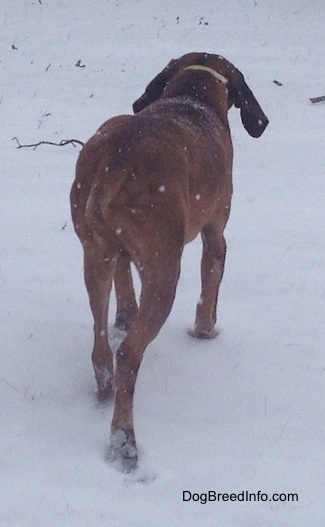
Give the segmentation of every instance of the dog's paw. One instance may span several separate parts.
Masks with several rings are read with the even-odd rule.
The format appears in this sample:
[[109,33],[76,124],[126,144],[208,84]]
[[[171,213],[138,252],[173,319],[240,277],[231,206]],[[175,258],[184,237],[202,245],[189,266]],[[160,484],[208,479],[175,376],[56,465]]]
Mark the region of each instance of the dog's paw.
[[203,339],[207,340],[209,339],[213,339],[217,337],[219,333],[215,328],[213,328],[209,330],[205,330],[194,327],[195,328],[190,328],[187,332],[191,337],[199,339]]
[[106,461],[114,465],[117,470],[126,473],[134,472],[138,466],[138,458],[137,451],[134,439],[132,439],[128,433],[121,429],[118,429],[112,433],[111,438],[110,445],[106,454]]

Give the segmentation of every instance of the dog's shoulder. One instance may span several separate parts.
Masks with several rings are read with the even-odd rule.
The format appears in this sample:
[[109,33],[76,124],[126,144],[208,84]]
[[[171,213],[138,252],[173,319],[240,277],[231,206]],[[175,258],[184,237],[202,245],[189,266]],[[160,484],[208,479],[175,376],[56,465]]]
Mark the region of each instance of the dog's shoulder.
[[172,98],[160,99],[149,106],[136,115],[137,120],[155,123],[163,123],[167,125],[172,122],[176,122],[192,124],[194,126],[202,127],[215,120],[216,116],[212,109],[203,103],[187,96],[177,96]]

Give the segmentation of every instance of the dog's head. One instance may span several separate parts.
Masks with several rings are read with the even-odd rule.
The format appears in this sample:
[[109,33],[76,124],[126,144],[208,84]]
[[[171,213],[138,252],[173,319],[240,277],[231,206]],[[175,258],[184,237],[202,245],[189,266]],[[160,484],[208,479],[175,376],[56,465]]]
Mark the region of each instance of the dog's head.
[[139,99],[134,102],[133,107],[134,112],[137,113],[152,103],[160,99],[171,80],[184,70],[195,69],[199,71],[208,71],[227,87],[228,109],[233,105],[240,109],[242,123],[249,134],[253,137],[260,137],[264,131],[269,122],[267,118],[246,82],[241,72],[232,64],[222,57],[218,55],[203,53],[189,53],[176,60],[172,60],[148,85],[144,93]]

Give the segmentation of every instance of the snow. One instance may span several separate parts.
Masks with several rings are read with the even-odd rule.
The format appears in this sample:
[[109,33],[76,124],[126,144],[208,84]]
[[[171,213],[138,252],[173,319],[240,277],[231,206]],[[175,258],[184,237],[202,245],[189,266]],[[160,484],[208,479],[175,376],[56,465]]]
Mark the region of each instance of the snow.
[[[0,523],[6,527],[171,526],[274,527],[324,526],[325,361],[323,347],[325,339],[324,142],[325,104],[311,105],[309,97],[324,95],[324,0],[266,0],[190,1],[122,0],[2,0],[0,8],[0,102],[1,194],[3,217],[0,230],[2,253],[0,265],[2,352],[0,371],[1,415],[0,462]],[[109,116],[132,112],[132,102],[141,95],[147,83],[172,59],[190,51],[207,51],[225,56],[241,70],[271,122],[263,136],[255,141],[244,132],[237,109],[230,114],[235,154],[233,209],[227,230],[228,250],[226,268],[219,299],[219,337],[211,341],[195,341],[185,331],[193,323],[196,301],[200,293],[199,275],[200,239],[186,247],[176,301],[168,321],[145,354],[136,389],[135,419],[141,467],[131,475],[122,474],[105,462],[112,409],[95,404],[94,381],[91,363],[92,321],[82,275],[82,250],[72,227],[68,199],[79,148],[42,146],[35,149],[16,149],[15,136],[22,144],[71,138],[86,141]],[[183,490],[199,495],[212,491],[219,493],[299,493],[299,502],[183,502]]]

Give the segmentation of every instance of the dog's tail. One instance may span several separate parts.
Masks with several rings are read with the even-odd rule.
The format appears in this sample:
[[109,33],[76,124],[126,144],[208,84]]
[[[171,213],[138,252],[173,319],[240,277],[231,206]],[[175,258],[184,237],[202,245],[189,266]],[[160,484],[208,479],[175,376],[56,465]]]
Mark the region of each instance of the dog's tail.
[[107,165],[103,165],[98,167],[92,184],[89,193],[86,205],[85,211],[88,221],[92,219],[98,224],[103,224],[107,222],[112,203],[117,197],[126,181],[128,174],[128,171]]

